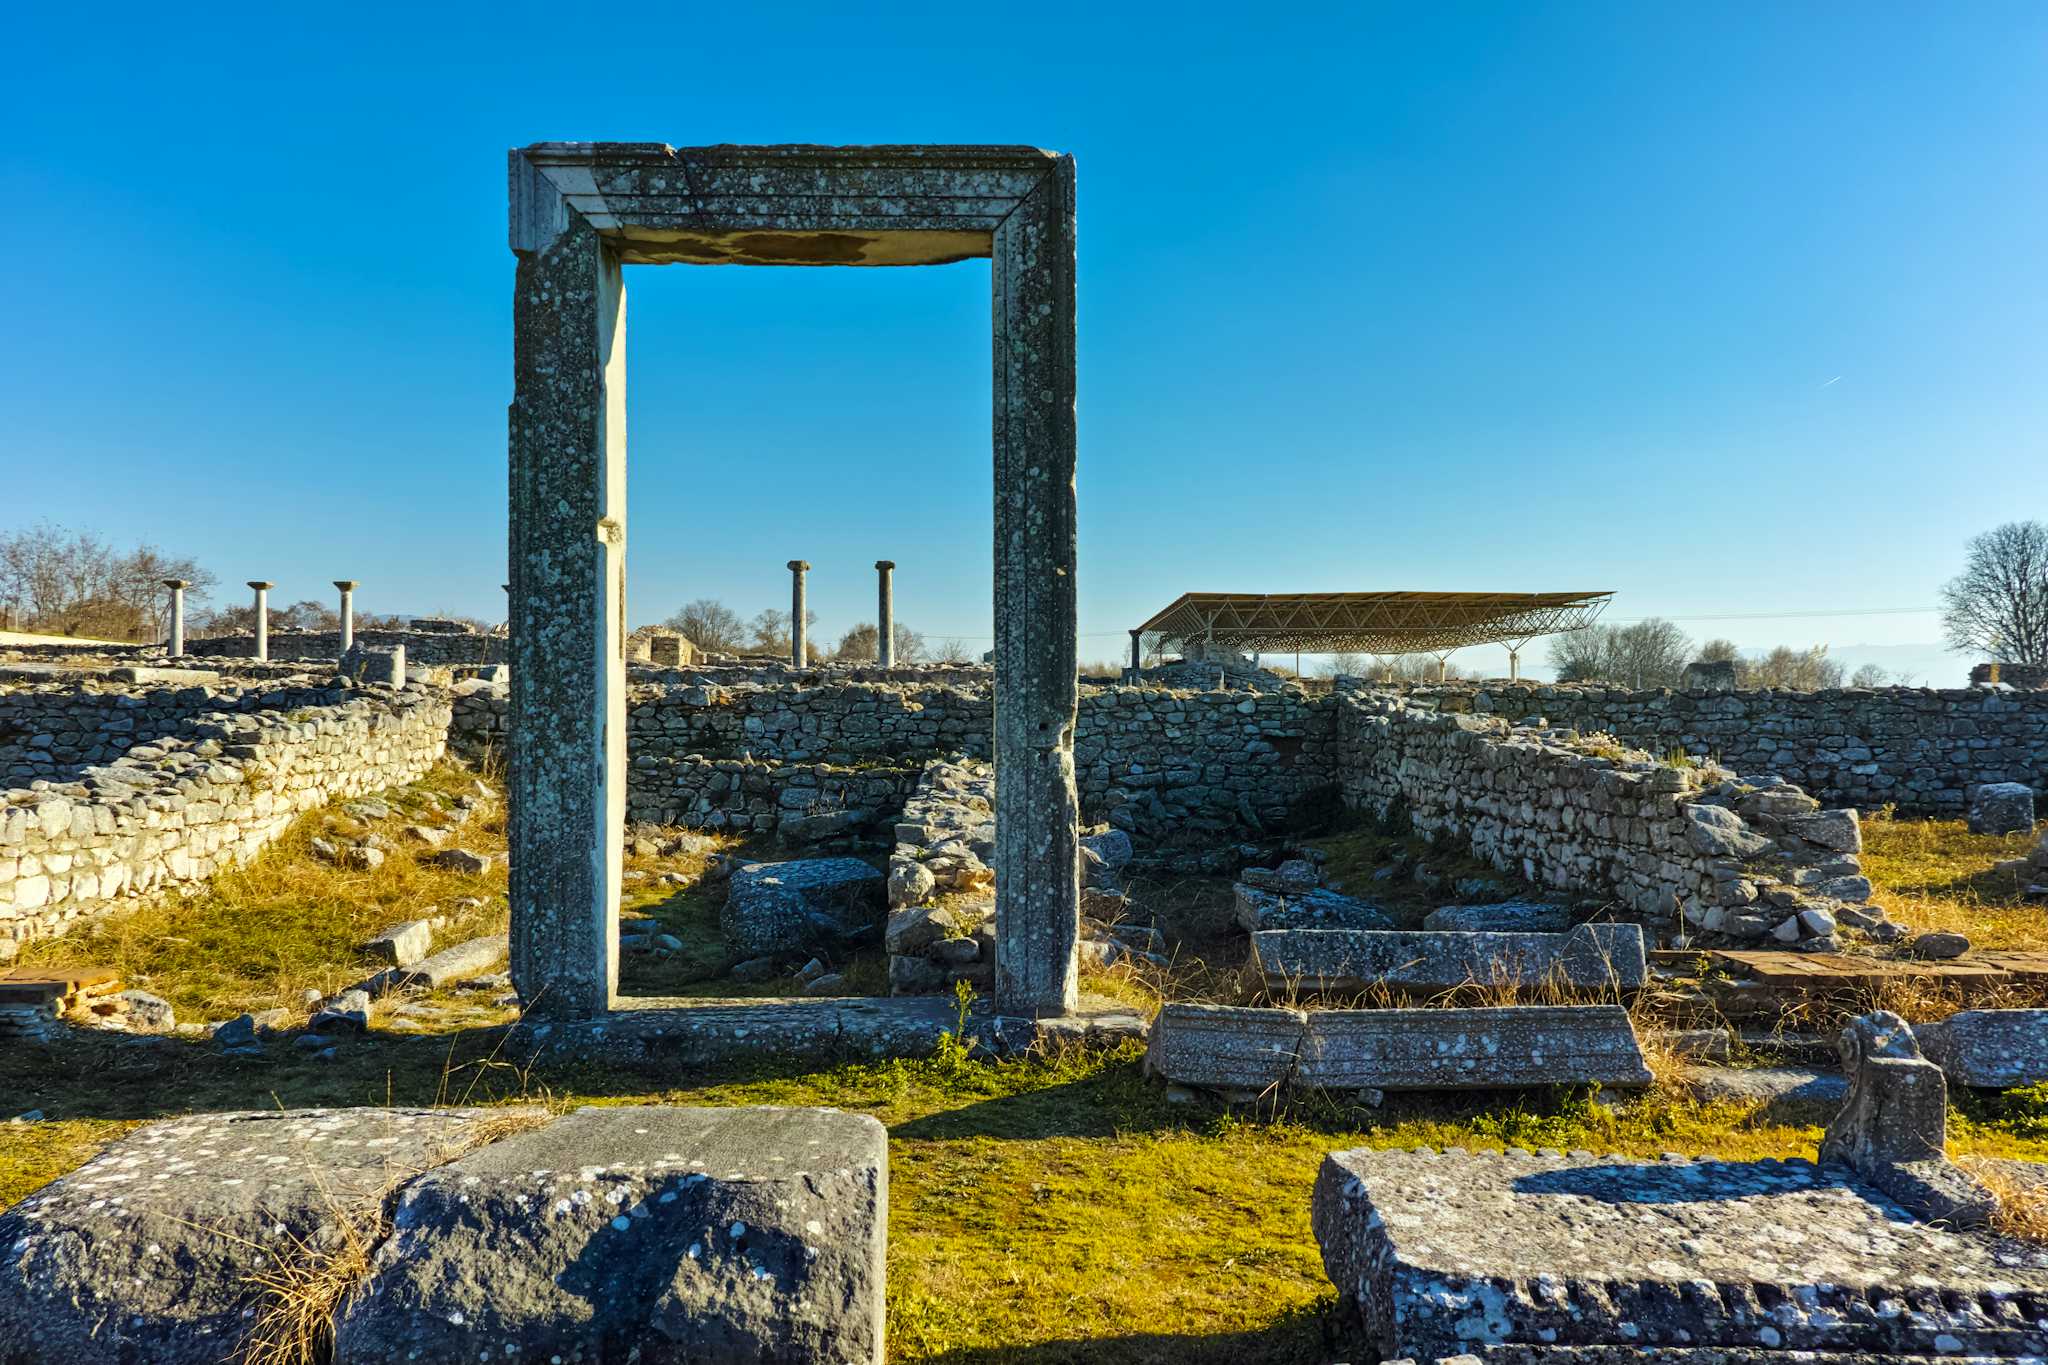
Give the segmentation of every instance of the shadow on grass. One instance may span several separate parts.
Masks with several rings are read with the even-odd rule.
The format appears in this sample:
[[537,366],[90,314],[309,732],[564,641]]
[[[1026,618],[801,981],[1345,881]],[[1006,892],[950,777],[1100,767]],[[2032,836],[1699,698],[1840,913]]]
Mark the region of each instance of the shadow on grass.
[[1370,1360],[1375,1354],[1363,1340],[1333,1324],[1331,1315],[1312,1308],[1288,1310],[1266,1327],[1246,1331],[1211,1334],[1155,1334],[1113,1335],[1010,1346],[952,1348],[916,1357],[927,1365],[1245,1365],[1328,1365],[1332,1361]]

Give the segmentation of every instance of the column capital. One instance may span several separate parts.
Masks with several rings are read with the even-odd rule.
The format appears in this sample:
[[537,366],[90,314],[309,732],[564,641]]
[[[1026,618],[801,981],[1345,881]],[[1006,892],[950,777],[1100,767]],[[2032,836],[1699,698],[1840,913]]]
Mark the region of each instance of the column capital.
[[252,580],[247,582],[247,586],[253,589],[259,590],[267,590],[275,586],[274,582]]
[[794,559],[787,563],[787,568],[794,572],[804,572],[810,570],[812,566],[808,561]]
[[333,580],[333,585],[342,591],[347,592],[351,592],[359,586],[359,581],[355,580]]
[[892,571],[896,566],[895,561],[879,560],[875,562],[875,568],[880,571]]
[[162,580],[162,585],[176,591],[182,591],[190,586],[190,580],[174,579]]

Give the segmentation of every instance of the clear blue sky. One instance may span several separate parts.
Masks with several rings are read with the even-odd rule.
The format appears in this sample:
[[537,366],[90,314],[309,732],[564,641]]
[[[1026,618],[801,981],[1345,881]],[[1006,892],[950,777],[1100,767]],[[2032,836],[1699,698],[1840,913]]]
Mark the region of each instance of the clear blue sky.
[[[992,7],[645,10],[608,32],[603,8],[30,6],[9,20],[0,252],[0,527],[47,517],[200,557],[228,583],[267,576],[290,601],[355,576],[364,610],[502,614],[512,258],[506,246],[505,148],[535,140],[1024,142],[1074,153],[1079,173],[1081,608],[1084,656],[1114,657],[1128,628],[1183,590],[1616,588],[1616,619],[1664,614],[1739,642],[1909,645],[1939,638],[1932,615],[1706,621],[1711,614],[1929,607],[1971,532],[2048,510],[2048,8],[2037,4],[1431,5],[1346,7]],[[787,602],[786,559],[809,558],[822,635],[871,616],[874,559],[898,561],[898,617],[929,635],[987,636],[990,588],[988,266],[914,270],[636,269],[630,273],[630,618],[637,625],[707,595],[747,613]]]

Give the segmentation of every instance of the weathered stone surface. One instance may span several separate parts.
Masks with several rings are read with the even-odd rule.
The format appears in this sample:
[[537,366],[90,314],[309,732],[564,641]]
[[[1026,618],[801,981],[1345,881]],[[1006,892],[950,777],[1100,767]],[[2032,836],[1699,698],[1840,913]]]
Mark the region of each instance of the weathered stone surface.
[[1401,994],[1435,993],[1474,984],[1532,990],[1553,986],[1591,993],[1640,990],[1648,977],[1642,927],[1630,924],[1587,924],[1565,934],[1398,931],[1300,930],[1256,933],[1253,937],[1253,957],[1269,992],[1355,993],[1382,987]]
[[822,1109],[608,1107],[584,1109],[538,1130],[508,1138],[409,1183],[394,1210],[395,1233],[377,1251],[370,1279],[349,1304],[337,1335],[338,1365],[387,1365],[424,1360],[570,1360],[872,1362],[883,1361],[887,1171],[886,1131],[871,1117]]
[[428,955],[432,948],[433,925],[430,919],[414,919],[387,928],[365,943],[365,950],[373,956],[399,967],[409,967]]
[[[911,994],[898,997],[776,998],[738,1002],[692,998],[633,997],[605,1018],[568,1024],[529,1021],[518,1033],[518,1047],[561,1061],[609,1061],[678,1066],[710,1066],[772,1054],[786,1058],[929,1057],[940,1036],[958,1029],[957,1004],[948,996]],[[1011,1055],[1056,1039],[1064,1043],[1115,1044],[1146,1037],[1146,1023],[1125,1004],[1084,995],[1076,1012],[1058,1019],[1037,1019],[974,1007],[966,1024],[971,1046],[990,1055]],[[931,966],[924,958],[892,959]]]
[[508,1111],[371,1109],[213,1114],[152,1124],[124,1138],[98,1156],[0,1215],[0,1359],[82,1365],[211,1365],[237,1357],[263,1299],[255,1274],[282,1261],[306,1263],[340,1249],[346,1225],[376,1227],[387,1196],[398,1184],[465,1151],[488,1135],[488,1122]]
[[1564,933],[1573,928],[1570,908],[1559,904],[1521,900],[1510,900],[1489,904],[1444,906],[1432,911],[1423,920],[1422,929],[1467,932],[1519,932]]
[[1310,1089],[1459,1090],[1596,1083],[1608,1087],[1640,1087],[1653,1080],[1625,1009],[1612,1005],[1456,1009],[1310,1010],[1294,1082]]
[[1462,1090],[1596,1082],[1614,1086],[1641,1086],[1652,1079],[1625,1011],[1617,1006],[1462,1009],[1319,1010],[1265,1009],[1168,1003],[1154,1021],[1147,1056],[1147,1072],[1176,1084],[1254,1095],[1282,1085],[1334,1090]]
[[419,961],[401,973],[395,984],[400,988],[440,989],[462,979],[486,972],[508,958],[509,946],[507,935],[498,934],[484,936],[454,945]]
[[1394,921],[1380,906],[1322,888],[1286,894],[1258,888],[1242,880],[1233,888],[1235,921],[1248,932],[1295,929],[1387,929]]
[[2048,1009],[1993,1009],[1962,1011],[1937,1022],[1911,1026],[1924,1056],[1941,1069],[1950,1082],[1975,1088],[2000,1089],[2028,1086],[2048,1081]]
[[492,862],[491,855],[461,848],[449,848],[431,855],[421,861],[449,870],[470,875],[482,875],[490,869]]
[[733,873],[719,923],[729,949],[741,957],[793,952],[813,945],[860,935],[879,926],[885,911],[885,877],[879,870],[857,859],[846,857],[746,864]]
[[1768,838],[1748,830],[1740,817],[1734,811],[1712,805],[1694,804],[1684,808],[1688,821],[1687,838],[1694,850],[1709,857],[1743,860],[1757,857],[1772,850],[1774,846]]
[[1177,1083],[1228,1092],[1262,1093],[1289,1082],[1296,1068],[1307,1022],[1302,1010],[1262,1009],[1168,1002],[1152,1023],[1146,1059],[1146,1073]]
[[1970,789],[1966,823],[1972,833],[1995,835],[2031,832],[2035,823],[2035,802],[2033,790],[2021,782],[1982,783]]
[[1918,1217],[1943,1220],[1959,1227],[1984,1224],[1995,1204],[1986,1191],[1946,1158],[1945,1134],[1947,1110],[1946,1080],[1941,1070],[1922,1056],[1911,1029],[1897,1014],[1878,1010],[1854,1020],[1841,1032],[1841,1058],[1849,1089],[1843,1108],[1828,1127],[1819,1149],[1821,1162],[1845,1164]]
[[1433,1359],[1500,1345],[1728,1346],[1937,1354],[2038,1355],[2048,1344],[2039,1304],[2048,1292],[2048,1251],[1911,1221],[1884,1195],[1849,1172],[1800,1161],[1640,1163],[1613,1157],[1358,1150],[1326,1156],[1312,1197],[1312,1222],[1330,1278],[1358,1308],[1381,1356]]

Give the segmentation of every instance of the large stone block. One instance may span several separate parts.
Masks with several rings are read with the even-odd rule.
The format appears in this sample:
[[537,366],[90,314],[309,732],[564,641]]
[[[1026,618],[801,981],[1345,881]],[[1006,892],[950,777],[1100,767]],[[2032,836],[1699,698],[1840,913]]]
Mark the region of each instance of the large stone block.
[[1336,1090],[1461,1090],[1592,1083],[1638,1087],[1652,1080],[1626,1012],[1617,1006],[1302,1011],[1169,1003],[1153,1021],[1146,1070],[1175,1083],[1242,1095],[1261,1093],[1280,1085]]
[[1950,1082],[1975,1088],[2004,1089],[2048,1082],[2048,1009],[1989,1009],[1963,1011],[1935,1023],[1913,1025],[1912,1031],[1925,1057],[1941,1069]]
[[337,1365],[386,1365],[429,1360],[610,1361],[881,1362],[883,1358],[887,1167],[886,1132],[874,1118],[821,1109],[585,1108],[542,1129],[509,1138],[411,1183],[394,1210],[395,1233],[376,1252],[370,1279],[349,1302],[337,1333]]
[[1422,929],[1465,932],[1523,932],[1566,933],[1573,927],[1570,907],[1559,904],[1510,899],[1499,903],[1447,905],[1430,912],[1423,920]]
[[1304,1014],[1299,1010],[1212,1006],[1175,1002],[1164,1005],[1152,1024],[1146,1059],[1146,1072],[1175,1083],[1229,1092],[1261,1093],[1292,1079],[1307,1026]]
[[1383,988],[1397,995],[1429,995],[1469,985],[1533,992],[1548,988],[1580,993],[1609,994],[1640,990],[1648,978],[1642,926],[1631,924],[1587,924],[1563,934],[1503,932],[1301,930],[1254,933],[1253,958],[1269,992],[1284,995],[1295,992],[1356,993]]
[[1966,823],[1972,833],[1995,835],[2031,832],[2036,819],[2034,791],[2020,782],[1978,784],[1970,789]]
[[1614,1005],[1310,1011],[1294,1083],[1317,1089],[1454,1090],[1593,1084],[1612,1087],[1641,1087],[1653,1079],[1626,1010]]
[[877,927],[886,911],[885,875],[857,858],[842,857],[744,865],[732,874],[720,926],[731,951],[744,958],[793,952],[814,944],[853,937]]
[[1978,1234],[1912,1221],[1895,1203],[1848,1171],[1802,1161],[1645,1163],[1610,1157],[1357,1149],[1326,1156],[1312,1196],[1311,1220],[1330,1279],[1357,1308],[1381,1358],[1434,1359],[1513,1346],[1714,1347],[1984,1355],[2035,1355],[2048,1348],[2040,1305],[2048,1290],[2048,1249],[2018,1247]]
[[1237,924],[1248,932],[1294,929],[1388,929],[1394,923],[1386,912],[1374,904],[1322,888],[1286,893],[1259,888],[1241,880],[1234,888],[1234,917]]
[[262,1314],[265,1294],[257,1274],[297,1265],[307,1269],[340,1250],[351,1232],[376,1233],[388,1194],[405,1180],[467,1151],[500,1126],[507,1111],[367,1109],[213,1114],[173,1120],[142,1128],[0,1215],[0,1361],[103,1365],[209,1365],[237,1358]]

